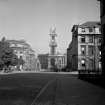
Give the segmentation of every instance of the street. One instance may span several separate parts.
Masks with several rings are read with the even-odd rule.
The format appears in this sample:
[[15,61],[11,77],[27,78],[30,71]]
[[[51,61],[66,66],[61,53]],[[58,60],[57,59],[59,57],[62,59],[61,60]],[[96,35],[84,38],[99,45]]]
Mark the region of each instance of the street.
[[89,83],[78,79],[76,73],[75,75],[64,73],[66,74],[60,73],[15,73],[17,74],[1,75],[0,76],[0,105],[34,105],[38,104],[43,103],[43,105],[55,104],[58,105],[105,105],[105,89],[102,88]]

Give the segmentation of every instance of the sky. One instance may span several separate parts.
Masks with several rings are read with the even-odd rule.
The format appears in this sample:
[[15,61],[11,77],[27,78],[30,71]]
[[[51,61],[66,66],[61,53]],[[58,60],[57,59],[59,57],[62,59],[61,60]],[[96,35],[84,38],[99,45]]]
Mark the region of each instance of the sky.
[[57,47],[57,51],[61,53],[65,53],[72,39],[72,37],[71,28],[72,28],[74,24],[81,24],[88,21],[100,21],[100,5],[98,1],[96,0],[0,0],[0,39],[4,36],[8,39],[20,40],[22,39],[26,40],[26,42],[30,44],[34,51],[38,54],[44,53],[48,53],[49,51],[49,39],[50,41],[49,31],[52,26],[52,28],[56,27],[57,38],[56,36],[56,38],[58,46]]

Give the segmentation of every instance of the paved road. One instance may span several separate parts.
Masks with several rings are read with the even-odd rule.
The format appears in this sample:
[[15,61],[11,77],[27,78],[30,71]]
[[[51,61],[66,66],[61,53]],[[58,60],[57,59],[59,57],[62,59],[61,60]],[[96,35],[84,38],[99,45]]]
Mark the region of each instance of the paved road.
[[76,78],[64,77],[66,78],[59,78],[58,82],[58,86],[57,91],[56,99],[58,102],[67,103],[70,105],[105,105],[105,89],[100,88],[89,83],[85,82],[81,80],[79,80]]
[[57,105],[105,105],[105,89],[101,88],[87,82],[80,80],[75,76],[71,75],[57,75],[55,80],[50,84],[45,86],[47,88],[43,90],[42,90],[39,96],[36,98],[35,99],[31,105],[38,105],[34,103],[36,102],[37,103],[43,102],[41,103],[45,103],[44,105],[46,105],[46,103],[46,102],[51,104],[50,105],[54,104],[55,103]]
[[40,90],[41,89],[49,82],[47,81],[53,80],[55,76],[53,74],[33,73],[14,73],[12,74],[8,74],[10,75],[4,74],[5,75],[1,74],[0,77],[0,105],[13,105],[11,104],[16,105],[12,103],[17,103],[17,101],[22,101],[29,104],[26,105],[30,105],[31,104],[33,100],[36,96]]
[[[22,104],[16,104],[16,102],[20,103],[24,102],[23,103],[22,105],[36,105],[35,103],[41,103],[39,102],[45,103],[45,104],[44,105],[49,105],[48,102],[51,105],[55,103],[57,104],[55,105],[105,105],[105,89],[104,89],[78,79],[77,76],[71,74],[55,73],[23,73],[21,74],[2,75],[0,75],[0,105],[4,105],[3,102],[6,105],[10,105],[10,102],[11,104],[12,105],[20,105]],[[8,103],[6,103],[4,102],[8,101]],[[11,99],[11,102],[10,101]]]

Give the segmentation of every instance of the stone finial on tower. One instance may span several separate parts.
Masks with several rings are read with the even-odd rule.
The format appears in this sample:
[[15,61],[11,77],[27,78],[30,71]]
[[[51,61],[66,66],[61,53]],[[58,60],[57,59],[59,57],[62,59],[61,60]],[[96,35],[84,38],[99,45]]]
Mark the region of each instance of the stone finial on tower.
[[56,31],[56,27],[54,27],[52,28],[51,26],[50,31],[50,35],[54,35],[57,36]]

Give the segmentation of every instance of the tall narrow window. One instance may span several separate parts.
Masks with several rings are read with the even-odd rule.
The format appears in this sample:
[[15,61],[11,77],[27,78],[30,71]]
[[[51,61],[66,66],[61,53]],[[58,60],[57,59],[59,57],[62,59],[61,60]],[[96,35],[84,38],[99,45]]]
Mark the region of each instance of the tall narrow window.
[[89,59],[89,69],[92,70],[94,69],[94,63],[93,59]]
[[85,43],[85,36],[81,36],[81,43]]
[[89,28],[89,31],[90,33],[94,31],[93,30],[92,28]]
[[102,39],[100,38],[98,38],[98,43],[102,43]]
[[91,56],[94,54],[94,46],[90,45],[88,47],[88,55]]
[[84,58],[83,60],[82,58],[81,62],[81,66],[84,67],[86,67],[86,64],[84,63],[86,63]]
[[81,55],[86,55],[86,46],[85,45],[81,45]]
[[93,43],[93,36],[89,36],[88,39],[89,37],[89,43]]
[[99,34],[99,28],[98,27],[96,28],[95,29],[96,34]]

